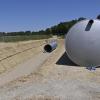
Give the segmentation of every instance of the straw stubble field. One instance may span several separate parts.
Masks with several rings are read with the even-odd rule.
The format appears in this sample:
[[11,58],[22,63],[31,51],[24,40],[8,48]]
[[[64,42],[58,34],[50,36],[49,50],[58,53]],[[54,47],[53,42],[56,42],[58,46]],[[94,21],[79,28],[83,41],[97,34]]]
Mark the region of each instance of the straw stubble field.
[[0,73],[2,73],[21,63],[35,55],[37,53],[41,51],[42,50],[41,46],[46,42],[44,40],[40,40],[39,42],[39,40],[35,40],[35,41],[20,42],[10,43],[0,43]]

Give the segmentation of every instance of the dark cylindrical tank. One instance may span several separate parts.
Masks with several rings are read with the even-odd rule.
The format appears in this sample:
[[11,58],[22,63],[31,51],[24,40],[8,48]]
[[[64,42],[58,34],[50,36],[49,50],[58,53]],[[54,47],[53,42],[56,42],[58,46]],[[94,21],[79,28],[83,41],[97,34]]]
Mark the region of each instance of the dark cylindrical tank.
[[72,27],[66,35],[65,40],[65,48],[68,55],[71,60],[77,64],[83,66],[100,66],[100,20],[96,19],[94,20],[84,20],[77,23]]
[[56,49],[57,45],[57,41],[53,40],[51,41],[49,42],[51,43],[49,43],[44,46],[44,50],[47,52],[51,52]]

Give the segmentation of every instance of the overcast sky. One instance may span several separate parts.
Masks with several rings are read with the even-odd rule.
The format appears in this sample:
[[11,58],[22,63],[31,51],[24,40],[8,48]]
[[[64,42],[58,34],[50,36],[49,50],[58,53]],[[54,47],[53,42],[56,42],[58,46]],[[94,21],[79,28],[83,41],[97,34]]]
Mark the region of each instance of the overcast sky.
[[60,22],[66,21],[81,17],[92,18],[96,18],[97,15],[100,14],[100,0],[0,0],[0,32],[4,32],[19,31],[24,31],[28,30],[35,31],[43,29],[47,29],[46,28],[59,23]]

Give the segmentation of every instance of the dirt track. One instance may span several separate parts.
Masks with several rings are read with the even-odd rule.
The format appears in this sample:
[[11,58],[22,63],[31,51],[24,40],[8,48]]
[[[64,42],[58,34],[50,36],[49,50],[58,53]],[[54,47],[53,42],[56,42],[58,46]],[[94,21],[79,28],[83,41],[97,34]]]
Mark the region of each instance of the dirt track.
[[[21,77],[8,83],[0,88],[0,100],[100,100],[100,70],[98,67],[97,70],[92,72],[84,68],[86,67],[82,67],[74,65],[66,56],[64,53],[65,52],[64,45],[64,41],[60,39],[58,48],[49,55],[49,57],[47,57],[45,62],[38,67],[38,69],[34,72],[33,70],[29,75],[22,77]],[[44,55],[39,57],[44,57],[45,54],[41,54]],[[32,62],[28,65],[31,66]],[[25,68],[23,71],[26,70]],[[34,62],[33,63],[34,65]]]
[[[42,65],[44,61],[48,58],[50,54],[43,54],[43,52],[40,53],[34,56],[34,58],[32,58],[23,63],[22,63],[18,65],[13,69],[10,71],[4,73],[0,75],[0,79],[1,83],[0,81],[0,86],[1,86],[18,78],[24,76],[26,76],[33,72],[36,72],[39,67],[40,65],[41,67],[41,63]],[[44,58],[41,58],[42,57]]]

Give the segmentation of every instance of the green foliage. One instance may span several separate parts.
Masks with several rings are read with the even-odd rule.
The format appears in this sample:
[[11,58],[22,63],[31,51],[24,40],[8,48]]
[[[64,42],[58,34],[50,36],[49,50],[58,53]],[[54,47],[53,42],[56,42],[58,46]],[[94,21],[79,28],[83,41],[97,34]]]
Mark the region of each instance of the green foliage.
[[81,17],[77,20],[80,21],[85,20],[87,18]]
[[97,18],[98,19],[100,20],[100,15],[98,15]]
[[33,40],[46,39],[51,38],[51,35],[34,35],[26,36],[28,35],[24,35],[22,36],[1,36],[0,38],[0,42],[11,42],[24,41]]
[[65,35],[68,31],[74,24],[78,22],[78,20],[71,20],[73,21],[66,22],[62,22],[59,24],[55,26],[51,27],[51,31],[53,35],[59,35],[57,36],[61,35]]
[[4,32],[0,32],[0,41],[10,42],[19,41],[29,40],[38,39],[42,39],[52,37],[50,36],[55,35],[59,36],[64,37],[65,33],[66,35],[67,33],[71,27],[79,21],[85,20],[86,18],[81,17],[78,19],[73,20],[66,22],[61,22],[57,25],[50,27],[52,28],[48,28],[45,30],[41,30],[36,32],[32,31],[34,32],[29,31],[25,31],[24,33],[24,31],[16,32],[10,32],[6,33]]

